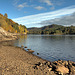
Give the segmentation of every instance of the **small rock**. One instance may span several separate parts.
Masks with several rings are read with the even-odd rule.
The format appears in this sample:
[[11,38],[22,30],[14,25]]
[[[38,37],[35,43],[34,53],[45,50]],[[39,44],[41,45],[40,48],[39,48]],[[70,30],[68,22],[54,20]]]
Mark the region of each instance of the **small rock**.
[[23,47],[26,48],[27,48],[27,46]]
[[61,65],[62,64],[62,60],[58,60],[57,63],[57,65]]
[[56,66],[58,62],[56,61],[53,62]]
[[36,54],[39,55],[39,53]]
[[7,72],[9,70],[7,67]]
[[39,66],[37,66],[37,69],[39,69]]
[[44,64],[44,65],[48,65],[47,62],[47,60]]
[[50,72],[52,69],[53,68],[49,68],[48,71]]
[[38,64],[34,64],[40,66],[41,63],[39,61]]
[[28,49],[26,50],[30,50],[32,49]]
[[31,50],[28,50],[29,53],[33,53],[35,51]]
[[53,63],[51,61],[51,66],[55,69],[58,67]]
[[50,66],[51,69],[52,67],[52,65],[48,65]]
[[42,64],[41,62],[40,66],[44,65]]
[[64,74],[60,72],[57,74],[62,75]]
[[48,65],[50,65],[50,62],[47,62]]

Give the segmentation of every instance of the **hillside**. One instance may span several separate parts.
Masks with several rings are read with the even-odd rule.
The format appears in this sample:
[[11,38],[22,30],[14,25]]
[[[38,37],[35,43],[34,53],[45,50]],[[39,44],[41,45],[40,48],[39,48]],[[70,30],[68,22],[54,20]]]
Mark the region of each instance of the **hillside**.
[[57,34],[61,35],[62,34],[75,34],[75,26],[71,26],[67,27],[60,25],[53,24],[51,25],[46,26],[39,28],[28,28],[28,34],[55,34],[53,35]]
[[5,12],[5,15],[0,14],[0,27],[1,27],[8,32],[15,33],[19,33],[24,34],[25,33],[26,35],[27,31],[27,28],[23,25],[20,24],[19,26],[19,24],[14,22],[13,20],[9,19],[8,20],[8,16]]

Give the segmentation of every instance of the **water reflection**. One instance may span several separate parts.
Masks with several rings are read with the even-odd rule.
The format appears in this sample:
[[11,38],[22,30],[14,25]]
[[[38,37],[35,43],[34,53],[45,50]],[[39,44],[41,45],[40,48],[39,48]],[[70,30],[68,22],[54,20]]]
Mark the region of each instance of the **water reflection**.
[[21,45],[25,45],[27,42],[27,35],[20,35],[19,38],[19,40],[16,40],[14,44],[15,45],[21,47]]

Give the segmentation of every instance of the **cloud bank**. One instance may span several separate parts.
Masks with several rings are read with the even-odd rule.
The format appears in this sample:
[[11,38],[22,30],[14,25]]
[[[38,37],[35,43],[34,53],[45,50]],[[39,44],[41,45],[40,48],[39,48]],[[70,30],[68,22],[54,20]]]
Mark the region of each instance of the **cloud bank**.
[[73,14],[59,18],[57,18],[50,20],[43,21],[39,24],[45,25],[49,25],[54,24],[65,25],[63,26],[67,25],[66,26],[74,25],[75,27],[75,11]]
[[[63,8],[64,9],[57,10],[52,12],[42,13],[41,14],[31,15],[30,16],[24,16],[25,17],[15,18],[15,19],[13,19],[16,22],[20,24],[26,25],[27,27],[38,27],[38,26],[41,27],[45,23],[45,25],[47,25],[47,22],[46,22],[47,20],[55,19],[55,18],[60,18],[61,19],[60,17],[65,16],[65,15],[69,15],[75,12],[75,5],[69,7]],[[59,20],[59,19],[56,19]],[[48,22],[50,22],[48,21]],[[64,22],[64,21],[63,21]],[[45,22],[46,22],[46,23]],[[50,23],[51,23],[51,22]],[[49,24],[49,23],[48,24]]]

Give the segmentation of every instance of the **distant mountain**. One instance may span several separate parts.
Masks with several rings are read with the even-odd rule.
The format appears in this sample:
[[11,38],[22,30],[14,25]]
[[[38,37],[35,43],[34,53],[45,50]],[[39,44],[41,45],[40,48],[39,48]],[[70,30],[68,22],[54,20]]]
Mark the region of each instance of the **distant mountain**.
[[38,28],[37,27],[27,28],[29,30],[34,30],[38,29],[39,30],[43,30],[51,28],[59,28],[64,26],[58,25],[53,24],[51,25],[45,26]]
[[33,30],[37,29],[41,29],[42,28],[33,27],[31,28],[27,28],[27,30],[30,30],[35,29]]
[[57,29],[62,27],[64,26],[53,24],[51,25],[50,25],[42,27],[40,28],[43,30],[54,28]]
[[45,26],[40,28],[34,28],[36,27],[30,28],[28,28],[28,33],[31,34],[60,34],[58,35],[63,34],[75,34],[75,26],[65,27],[61,25],[52,24],[52,25]]
[[10,19],[8,19],[8,15],[5,13],[4,17],[1,13],[0,16],[0,27],[1,27],[8,32],[15,33],[27,33],[27,28],[23,25],[20,24],[20,25],[12,20]]

